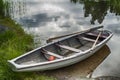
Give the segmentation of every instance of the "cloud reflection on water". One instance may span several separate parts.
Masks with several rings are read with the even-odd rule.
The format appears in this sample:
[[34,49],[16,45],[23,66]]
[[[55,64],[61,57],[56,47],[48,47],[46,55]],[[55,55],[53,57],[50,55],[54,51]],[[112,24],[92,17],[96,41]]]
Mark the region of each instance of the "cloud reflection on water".
[[120,66],[119,56],[120,56],[119,52],[120,54],[120,48],[119,50],[120,43],[117,42],[120,41],[120,37],[119,37],[115,35],[114,35],[112,39],[108,42],[108,45],[111,50],[111,54],[107,57],[103,63],[99,65],[95,71],[94,70],[93,77],[100,76],[118,76],[119,78],[120,74],[120,70],[119,72],[120,68],[119,66]]
[[[59,1],[55,0],[49,1],[44,0],[46,1],[41,0],[41,1],[36,0],[33,4],[32,6],[32,1],[31,1],[27,3],[27,6],[28,10],[27,8],[28,15],[20,19],[20,23],[24,25],[25,26],[24,29],[30,33],[33,33],[34,35],[38,35],[44,40],[42,40],[44,43],[45,45],[45,40],[49,38],[49,37],[53,37],[55,36],[64,34],[74,32],[79,31],[84,28],[83,26],[87,26],[87,28],[90,24],[90,22],[86,19],[90,19],[89,18],[85,19],[83,16],[83,14],[82,5],[78,6],[77,6],[73,4],[68,1]],[[87,21],[86,22],[86,23],[83,22]],[[82,27],[81,25],[79,24],[82,24]]]

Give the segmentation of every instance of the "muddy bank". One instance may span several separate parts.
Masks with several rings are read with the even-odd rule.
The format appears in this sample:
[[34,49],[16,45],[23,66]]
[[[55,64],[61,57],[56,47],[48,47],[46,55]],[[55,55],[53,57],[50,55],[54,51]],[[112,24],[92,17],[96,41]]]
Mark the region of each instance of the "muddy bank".
[[76,80],[83,79],[94,71],[94,68],[95,70],[97,66],[110,54],[110,51],[107,45],[106,45],[103,47],[92,56],[83,61],[73,65],[66,67],[54,70],[53,70],[42,72],[39,73],[44,74],[48,76],[52,76],[58,79],[59,80]]

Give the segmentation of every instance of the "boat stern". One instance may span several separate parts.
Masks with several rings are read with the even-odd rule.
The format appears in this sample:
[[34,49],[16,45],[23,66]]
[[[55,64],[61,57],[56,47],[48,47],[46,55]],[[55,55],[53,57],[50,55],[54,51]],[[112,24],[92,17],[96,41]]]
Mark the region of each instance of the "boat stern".
[[9,66],[10,66],[12,70],[17,72],[19,68],[19,65],[14,62],[15,61],[9,60],[8,59]]

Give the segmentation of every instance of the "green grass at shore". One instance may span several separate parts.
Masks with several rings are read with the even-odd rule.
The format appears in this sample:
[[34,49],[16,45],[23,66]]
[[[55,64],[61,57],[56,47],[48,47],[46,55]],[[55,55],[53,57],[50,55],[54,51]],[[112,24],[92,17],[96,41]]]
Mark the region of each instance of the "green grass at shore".
[[22,28],[19,26],[21,25],[15,24],[15,22],[9,18],[3,18],[1,19],[0,20],[0,25],[6,26],[9,27],[9,30],[8,30],[4,32],[0,33],[0,80],[55,80],[54,78],[45,76],[46,75],[42,75],[35,72],[20,73],[12,71],[7,62],[7,60],[14,58],[32,49],[34,45],[33,41],[33,37],[30,35],[26,34]]

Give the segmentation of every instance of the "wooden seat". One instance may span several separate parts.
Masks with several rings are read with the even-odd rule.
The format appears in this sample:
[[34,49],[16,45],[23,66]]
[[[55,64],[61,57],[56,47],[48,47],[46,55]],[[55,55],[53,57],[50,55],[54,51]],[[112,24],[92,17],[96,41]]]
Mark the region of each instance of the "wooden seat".
[[76,52],[81,52],[81,50],[68,46],[64,45],[58,45],[59,47],[70,50]]
[[[97,34],[91,33],[85,33],[88,35],[97,36]],[[99,36],[102,38],[106,38],[107,37],[103,35]]]
[[57,54],[46,50],[44,49],[42,49],[42,52],[46,54],[54,56],[58,58],[63,58],[63,56]]
[[86,37],[82,37],[82,39],[92,42],[96,42],[94,41],[96,40],[92,39]]

